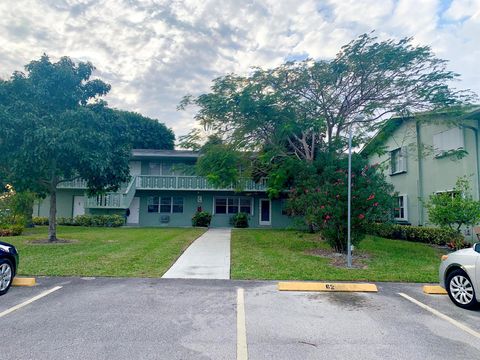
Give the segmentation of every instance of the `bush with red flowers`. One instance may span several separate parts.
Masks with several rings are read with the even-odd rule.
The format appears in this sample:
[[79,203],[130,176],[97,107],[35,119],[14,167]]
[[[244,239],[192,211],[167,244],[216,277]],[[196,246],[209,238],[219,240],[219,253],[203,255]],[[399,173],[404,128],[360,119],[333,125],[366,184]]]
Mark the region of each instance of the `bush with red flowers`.
[[[290,190],[287,208],[292,215],[301,217],[309,228],[320,231],[324,239],[338,252],[347,252],[347,223],[348,161],[345,156],[340,159],[331,159],[315,166],[316,171],[297,183],[294,189]],[[358,155],[353,155],[352,160],[352,190],[351,239],[353,245],[357,245],[365,235],[367,224],[373,222],[391,220],[393,204],[392,200],[393,188],[391,184],[387,183],[385,176],[379,167],[375,165],[370,165]]]

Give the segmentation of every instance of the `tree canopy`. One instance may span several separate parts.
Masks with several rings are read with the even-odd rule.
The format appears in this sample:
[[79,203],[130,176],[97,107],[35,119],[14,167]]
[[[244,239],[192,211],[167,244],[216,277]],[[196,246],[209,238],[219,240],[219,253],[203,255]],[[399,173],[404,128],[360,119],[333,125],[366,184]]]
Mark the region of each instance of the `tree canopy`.
[[94,68],[92,64],[81,62],[77,64],[68,57],[63,57],[57,62],[52,62],[45,54],[39,60],[30,62],[25,68],[26,72],[15,72],[10,79],[0,81],[0,175],[3,181],[13,184],[17,191],[32,191],[43,196],[50,195],[50,223],[49,240],[56,241],[56,188],[62,182],[78,178],[85,179],[90,192],[95,192],[118,189],[119,185],[129,179],[128,161],[130,156],[130,147],[127,129],[124,122],[116,112],[110,109],[99,98],[111,90],[109,85],[98,79],[90,79]]
[[354,132],[354,143],[360,143],[384,122],[387,116],[393,114],[402,115],[420,111],[433,111],[461,105],[474,99],[472,92],[453,89],[450,84],[460,76],[447,69],[447,61],[437,58],[429,46],[413,46],[411,38],[380,41],[371,34],[364,34],[343,47],[333,60],[306,60],[286,63],[272,69],[257,68],[248,77],[231,74],[214,80],[210,92],[196,97],[188,96],[183,99],[180,108],[193,104],[200,108],[195,118],[202,126],[238,148],[260,150],[266,148],[275,149],[279,156],[295,156],[302,160],[311,161],[315,158],[317,150],[327,147],[336,151],[342,151],[338,144],[345,145],[345,134],[350,127]]
[[162,123],[154,119],[149,118],[137,113],[133,112],[118,110],[114,111],[126,122],[126,126],[131,139],[131,146],[135,149],[155,149],[174,150],[175,136],[172,130],[168,128]]

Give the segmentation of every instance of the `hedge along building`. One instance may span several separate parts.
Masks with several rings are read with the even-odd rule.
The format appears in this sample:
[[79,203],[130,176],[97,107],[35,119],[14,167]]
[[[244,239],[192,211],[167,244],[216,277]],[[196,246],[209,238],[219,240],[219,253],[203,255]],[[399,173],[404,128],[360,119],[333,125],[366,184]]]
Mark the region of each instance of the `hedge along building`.
[[[282,228],[290,226],[292,221],[284,212],[285,199],[268,199],[265,183],[256,183],[250,180],[244,180],[234,186],[226,188],[218,188],[209,183],[206,178],[191,175],[198,156],[198,152],[175,150],[151,150],[137,149],[132,151],[130,165],[131,181],[120,188],[118,192],[88,197],[86,193],[86,182],[81,179],[59,184],[57,195],[57,217],[73,217],[85,214],[116,214],[125,215],[127,224],[143,226],[191,226],[191,220],[197,209],[212,213],[211,227],[228,227],[232,216],[240,212],[249,214],[249,227],[269,227]],[[49,208],[49,198],[34,205],[34,216],[48,216]]]
[[[443,192],[452,192],[458,177],[466,176],[469,180],[471,190],[474,198],[480,201],[480,179],[479,175],[480,163],[479,155],[480,151],[479,133],[480,129],[480,107],[459,112],[455,112],[439,114],[418,114],[411,117],[390,119],[369,143],[362,149],[362,153],[367,156],[370,164],[381,164],[384,170],[388,181],[392,183],[397,193],[394,215],[395,221],[402,224],[429,226],[428,213],[423,203],[433,194]],[[466,237],[473,239],[472,229],[464,229]]]

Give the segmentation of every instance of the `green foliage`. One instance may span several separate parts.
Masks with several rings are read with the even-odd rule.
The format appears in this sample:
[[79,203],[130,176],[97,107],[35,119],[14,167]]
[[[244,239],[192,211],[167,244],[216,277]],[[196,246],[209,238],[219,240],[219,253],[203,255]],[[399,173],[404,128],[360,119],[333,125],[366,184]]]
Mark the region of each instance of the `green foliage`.
[[192,218],[192,226],[197,227],[209,227],[211,222],[212,216],[209,212],[203,211],[197,211]]
[[[301,216],[310,229],[320,231],[324,239],[338,252],[345,252],[347,248],[347,214],[348,204],[347,197],[348,185],[347,159],[344,157],[340,159],[325,157],[321,163],[316,166],[311,165],[299,173],[302,177],[300,181],[296,180],[295,187],[291,189],[287,206],[288,211],[295,216]],[[358,245],[365,235],[368,222],[388,220],[391,216],[393,186],[386,182],[384,174],[375,166],[369,166],[366,161],[356,154],[352,159],[352,183],[351,240],[353,245]]]
[[[33,61],[26,65],[26,73],[15,72],[9,80],[0,82],[0,178],[14,185],[17,191],[32,191],[42,196],[49,195],[52,200],[50,217],[54,218],[56,210],[55,195],[57,185],[63,181],[78,178],[85,178],[90,193],[114,190],[129,179],[129,168],[130,146],[127,126],[119,115],[97,98],[108,93],[111,86],[97,79],[90,80],[94,68],[91,63],[74,63],[69,57],[64,57],[54,64],[45,54],[37,61]],[[56,240],[55,222],[50,221],[50,240]]]
[[17,224],[15,225],[1,225],[0,228],[0,237],[13,236],[17,236],[21,235],[24,229],[24,226],[22,225]]
[[115,110],[126,123],[127,129],[130,136],[130,140],[132,148],[137,149],[157,149],[174,150],[175,136],[172,130],[168,128],[162,123],[154,119],[149,118],[134,112]]
[[243,155],[230,146],[225,144],[218,137],[211,137],[201,149],[201,155],[196,164],[196,171],[198,175],[206,177],[213,185],[220,187],[227,187],[237,183],[240,178],[248,175],[242,172],[242,167],[245,167],[244,163],[245,163]]
[[245,213],[238,213],[231,217],[230,222],[235,228],[248,228],[249,226],[249,215]]
[[372,223],[367,225],[367,230],[369,234],[391,239],[395,239],[432,244],[443,246],[451,244],[453,242],[463,242],[463,236],[453,230],[446,228],[438,228],[418,226],[411,226],[388,223]]
[[[0,195],[0,227],[6,229],[12,226],[19,226],[24,227],[26,222],[26,215],[25,211],[23,207],[23,202],[24,198],[23,194],[15,192],[12,186],[7,185],[4,192]],[[32,210],[30,207],[30,214]]]
[[[98,227],[116,227],[123,226],[125,222],[125,218],[120,215],[80,215],[73,218],[67,218],[59,219],[59,226],[60,225],[73,225],[77,226]],[[60,223],[61,219],[63,223]]]
[[458,178],[455,186],[452,192],[434,194],[430,196],[426,206],[429,215],[429,219],[432,223],[441,227],[445,227],[460,232],[462,226],[474,226],[480,222],[480,202],[473,199],[470,189],[469,180],[465,177]]
[[345,147],[347,129],[354,127],[354,144],[364,143],[370,133],[384,122],[385,115],[392,114],[406,115],[414,112],[450,108],[470,102],[477,97],[471,92],[455,90],[448,85],[460,75],[447,69],[445,60],[437,58],[429,46],[415,46],[411,38],[381,41],[371,33],[362,35],[342,47],[334,59],[288,62],[272,69],[257,69],[248,76],[228,75],[215,79],[210,92],[196,97],[186,96],[180,104],[180,109],[192,104],[199,108],[196,118],[200,125],[226,141],[237,149],[275,149],[276,156],[294,156],[309,161],[314,159],[318,148]]
[[[49,224],[49,218],[47,217],[33,217],[33,219],[32,220],[34,225],[40,226],[44,226]],[[58,223],[58,218],[57,221]]]
[[[80,215],[73,218],[71,217],[58,217],[56,221],[58,225],[67,226],[75,226],[98,227],[116,227],[123,226],[125,222],[124,216],[116,215]],[[48,217],[34,217],[33,220],[34,224],[40,226],[49,224],[49,220]]]

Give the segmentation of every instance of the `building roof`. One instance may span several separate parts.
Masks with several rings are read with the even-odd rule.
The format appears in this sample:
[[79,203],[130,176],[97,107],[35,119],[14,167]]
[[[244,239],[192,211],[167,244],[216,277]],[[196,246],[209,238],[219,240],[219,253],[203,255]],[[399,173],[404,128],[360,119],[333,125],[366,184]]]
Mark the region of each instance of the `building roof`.
[[185,159],[186,158],[195,159],[199,157],[199,152],[195,151],[185,150],[168,150],[146,149],[132,149],[132,157],[137,158],[181,158]]

